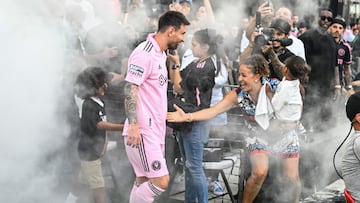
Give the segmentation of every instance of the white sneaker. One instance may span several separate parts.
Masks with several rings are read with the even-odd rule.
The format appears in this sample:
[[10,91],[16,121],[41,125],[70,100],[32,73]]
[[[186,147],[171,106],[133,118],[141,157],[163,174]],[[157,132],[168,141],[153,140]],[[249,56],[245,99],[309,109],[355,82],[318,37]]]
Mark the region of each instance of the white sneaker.
[[220,195],[224,194],[224,191],[219,181],[215,180],[217,181],[213,181],[209,184],[209,188],[212,193],[216,195]]

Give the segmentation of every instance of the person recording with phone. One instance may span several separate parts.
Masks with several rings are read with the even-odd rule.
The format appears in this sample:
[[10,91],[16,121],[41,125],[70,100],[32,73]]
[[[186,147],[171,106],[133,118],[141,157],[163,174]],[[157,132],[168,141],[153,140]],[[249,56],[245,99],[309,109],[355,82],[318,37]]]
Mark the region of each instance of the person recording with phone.
[[273,5],[268,1],[266,1],[259,5],[259,6],[256,11],[256,16],[252,17],[251,18],[248,25],[245,30],[245,36],[249,41],[249,42],[247,46],[242,52],[239,57],[240,61],[240,63],[248,58],[252,55],[252,51],[254,46],[254,39],[258,33],[260,27],[264,28],[268,28],[270,26],[271,20],[274,14],[274,10]]

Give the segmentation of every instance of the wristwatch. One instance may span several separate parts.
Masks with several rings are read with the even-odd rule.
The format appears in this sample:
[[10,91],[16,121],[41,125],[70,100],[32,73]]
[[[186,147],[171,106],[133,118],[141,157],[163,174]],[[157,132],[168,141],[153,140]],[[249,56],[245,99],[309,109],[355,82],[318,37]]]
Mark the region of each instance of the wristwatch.
[[180,64],[174,64],[172,67],[173,70],[180,69]]
[[353,86],[352,85],[348,85],[344,87],[346,88],[344,89],[349,90],[353,88]]

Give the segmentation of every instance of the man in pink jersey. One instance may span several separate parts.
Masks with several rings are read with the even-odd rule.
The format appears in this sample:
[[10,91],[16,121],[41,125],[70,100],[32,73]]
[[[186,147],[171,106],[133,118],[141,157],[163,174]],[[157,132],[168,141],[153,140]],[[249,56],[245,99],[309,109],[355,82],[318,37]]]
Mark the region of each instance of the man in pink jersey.
[[169,11],[161,16],[158,23],[158,29],[157,33],[148,35],[147,40],[141,43],[132,53],[129,58],[127,75],[125,79],[127,83],[125,86],[125,110],[127,118],[125,124],[123,132],[126,151],[127,155],[136,175],[136,180],[130,195],[130,203],[149,203],[166,190],[169,180],[169,175],[164,155],[165,143],[167,103],[167,94],[168,72],[166,65],[167,56],[165,52],[168,49],[176,49],[179,43],[184,41],[186,29],[186,25],[190,24],[184,15],[175,11]]

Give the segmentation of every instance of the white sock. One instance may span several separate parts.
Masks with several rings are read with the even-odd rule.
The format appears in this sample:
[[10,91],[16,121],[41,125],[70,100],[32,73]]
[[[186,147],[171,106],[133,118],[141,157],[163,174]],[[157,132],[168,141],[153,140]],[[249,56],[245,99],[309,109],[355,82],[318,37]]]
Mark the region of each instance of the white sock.
[[78,198],[78,197],[74,195],[70,192],[67,197],[65,203],[76,203],[76,202]]

